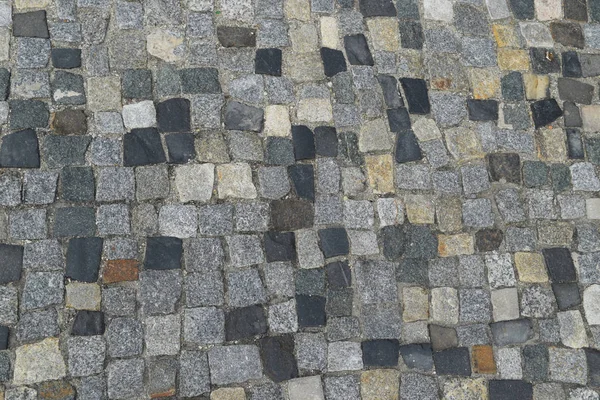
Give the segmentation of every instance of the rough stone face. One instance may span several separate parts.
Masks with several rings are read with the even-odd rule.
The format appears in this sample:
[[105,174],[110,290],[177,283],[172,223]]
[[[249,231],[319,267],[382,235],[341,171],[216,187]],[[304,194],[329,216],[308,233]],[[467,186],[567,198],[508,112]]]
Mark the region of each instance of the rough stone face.
[[22,346],[16,349],[14,372],[14,382],[17,384],[31,384],[49,380],[62,379],[66,374],[66,369],[64,360],[59,348],[59,342],[57,338],[49,338],[34,344]]

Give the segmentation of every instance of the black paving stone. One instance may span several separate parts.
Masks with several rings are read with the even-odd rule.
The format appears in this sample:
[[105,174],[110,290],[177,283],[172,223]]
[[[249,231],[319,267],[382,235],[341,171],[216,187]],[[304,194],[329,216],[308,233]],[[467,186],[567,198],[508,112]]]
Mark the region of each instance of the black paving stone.
[[327,157],[337,157],[338,153],[338,145],[337,132],[335,127],[325,126],[319,126],[314,129],[314,137],[316,150],[316,154],[320,156]]
[[352,284],[351,270],[347,261],[338,261],[327,264],[325,268],[327,276],[328,286],[330,288],[343,288],[350,287]]
[[543,344],[537,344],[533,345],[527,345],[522,348],[523,368],[523,379],[527,381],[543,381],[548,379],[548,368],[549,362],[548,347]]
[[19,281],[21,277],[23,262],[23,246],[4,244],[0,244],[0,284],[6,284],[10,282]]
[[0,145],[0,167],[5,168],[40,168],[40,156],[38,140],[35,132],[31,128],[21,131],[5,135]]
[[246,307],[234,309],[226,313],[225,322],[226,340],[231,341],[240,340],[264,334],[267,332],[267,321],[264,310],[259,304]]
[[43,142],[42,151],[46,165],[50,168],[59,168],[71,165],[84,165],[86,162],[85,155],[91,141],[91,136],[72,136],[46,135]]
[[383,254],[385,258],[392,261],[396,261],[400,259],[404,253],[405,249],[405,235],[403,227],[398,225],[389,225],[380,229],[379,234],[383,249]]
[[409,344],[400,346],[399,351],[405,365],[409,368],[424,371],[430,371],[433,367],[433,357],[431,344],[427,343],[421,344]]
[[457,348],[453,348],[432,353],[437,375],[447,375],[470,376],[471,372],[471,367],[468,347],[459,347]]
[[403,20],[399,25],[399,29],[401,44],[403,48],[406,48],[419,50],[423,49],[424,37],[422,26],[420,22],[411,20]]
[[533,399],[533,388],[531,383],[520,380],[489,380],[489,400],[512,400],[516,399],[523,400],[529,400]]
[[378,340],[370,340],[361,342],[363,365],[369,367],[394,367],[398,365],[399,353],[399,344],[398,340],[392,339],[388,340],[384,339]]
[[543,254],[550,278],[553,283],[558,283],[575,282],[577,278],[574,264],[569,249],[565,248],[549,248],[541,250]]
[[396,280],[400,282],[416,284],[427,286],[429,284],[428,271],[428,265],[426,260],[420,259],[402,259],[399,263],[396,270]]
[[549,182],[549,167],[545,163],[538,161],[523,161],[523,181],[526,187],[541,187],[547,185]]
[[13,16],[12,32],[14,37],[32,37],[49,39],[49,33],[46,18],[46,11],[40,10],[25,13],[15,14]]
[[292,335],[285,335],[274,337],[267,337],[260,339],[259,344],[261,357],[265,374],[274,382],[280,382],[298,377],[298,369],[296,360],[294,354],[294,341]]
[[588,372],[588,381],[590,386],[596,387],[600,387],[600,350],[588,348],[585,350]]
[[532,338],[534,334],[531,319],[518,319],[516,320],[504,321],[492,323],[490,325],[494,342],[497,346],[504,346],[523,343]]
[[182,164],[194,159],[196,155],[194,140],[194,135],[191,133],[173,133],[165,136],[165,141],[167,146],[167,150],[170,163]]
[[566,77],[578,78],[582,77],[582,73],[581,64],[577,52],[573,51],[562,52],[562,60],[563,70],[562,68],[563,76]]
[[516,19],[523,20],[527,20],[534,19],[535,15],[534,0],[510,0],[510,4],[513,14]]
[[347,70],[347,65],[344,56],[342,52],[338,50],[327,48],[321,48],[320,52],[324,68],[324,72],[327,77],[332,77],[339,73]]
[[477,250],[483,252],[495,251],[499,249],[504,237],[503,231],[499,229],[492,229],[483,229],[476,232],[475,237],[475,242]]
[[290,231],[312,227],[314,222],[314,207],[312,203],[304,200],[291,199],[271,201],[271,210],[270,219],[273,229],[277,231]]
[[298,160],[314,159],[316,154],[315,144],[315,140],[313,132],[307,126],[301,125],[292,126],[292,139],[294,147],[295,159]]
[[422,152],[415,134],[410,130],[405,130],[397,132],[397,137],[395,153],[395,159],[397,163],[403,163],[421,160],[423,156]]
[[295,291],[297,295],[314,295],[323,296],[325,293],[325,272],[324,268],[315,268],[313,269],[301,269],[296,272],[295,281]]
[[374,65],[374,61],[366,40],[365,36],[362,34],[358,34],[354,35],[348,35],[344,37],[344,45],[348,59],[349,63],[352,65],[365,65],[372,66]]
[[266,141],[265,152],[265,161],[267,164],[282,165],[290,165],[294,163],[295,159],[293,142],[287,138],[281,137],[268,137]]
[[555,51],[551,49],[539,48],[529,48],[530,55],[530,59],[532,67],[532,71],[537,74],[541,74],[560,73],[560,59]]
[[339,289],[330,289],[327,291],[327,295],[326,312],[328,317],[352,316],[353,302],[354,291],[350,288],[343,288]]
[[11,75],[9,70],[5,68],[0,68],[0,98],[3,102],[7,99],[9,94],[10,84]]
[[427,86],[425,80],[412,78],[403,78],[400,80],[407,101],[409,112],[412,114],[428,114],[430,111],[430,102],[429,102]]
[[59,111],[54,114],[51,125],[52,130],[57,134],[68,135],[72,135],[85,134],[87,131],[87,117],[83,110],[65,109],[66,110]]
[[402,98],[399,92],[398,87],[397,81],[395,77],[388,75],[378,75],[377,78],[381,86],[384,98],[387,108],[395,108],[404,107],[404,103]]
[[363,156],[358,147],[358,138],[356,133],[352,132],[342,132],[340,135],[340,152],[343,158],[349,162],[356,165],[362,165],[364,160],[363,161]]
[[181,83],[182,92],[185,94],[212,94],[221,93],[221,87],[219,81],[219,74],[217,68],[188,68],[184,69],[180,69],[179,72]]
[[558,22],[552,22],[550,25],[551,34],[555,42],[562,44],[564,46],[570,47],[583,48],[585,44],[585,42],[582,28],[578,23],[574,23],[565,21],[560,21]]
[[225,129],[232,130],[251,131],[258,132],[262,131],[264,112],[262,108],[251,106],[235,101],[229,101],[226,107],[224,118],[225,118]]
[[130,69],[124,71],[122,79],[122,89],[123,97],[129,99],[152,99],[152,72],[148,69]]
[[550,174],[552,182],[552,187],[555,192],[561,192],[571,187],[571,175],[570,170],[568,166],[563,164],[552,164],[550,167]]
[[80,202],[93,201],[95,197],[95,184],[94,173],[92,167],[65,167],[60,171],[61,193],[61,199],[72,202]]
[[431,341],[431,344],[433,351],[442,351],[447,349],[456,348],[458,345],[458,338],[455,328],[447,327],[439,325],[429,324],[429,333]]
[[486,100],[468,99],[467,104],[469,119],[473,121],[498,121],[498,102],[495,100]]
[[95,209],[92,207],[62,207],[55,210],[53,232],[55,237],[86,236],[93,236],[96,230],[95,213]]
[[558,78],[558,89],[561,100],[569,101],[581,104],[591,104],[594,92],[594,86],[574,79],[566,78]]
[[586,151],[588,161],[599,166],[600,162],[600,138],[589,137],[585,139],[585,153]]
[[9,100],[10,116],[10,128],[14,130],[30,128],[47,128],[50,114],[46,103],[38,100]]
[[337,256],[346,255],[349,253],[349,243],[345,228],[327,228],[325,229],[320,229],[318,233],[321,249],[325,257],[329,258]]
[[52,63],[55,68],[68,69],[79,68],[81,65],[81,49],[71,48],[55,48],[51,50],[51,55]]
[[588,18],[587,5],[587,0],[563,0],[564,14],[564,18],[578,21],[587,22]]
[[508,101],[518,101],[523,100],[524,96],[524,89],[522,77],[521,73],[514,71],[504,75],[501,79],[501,87],[503,98]]
[[9,333],[9,327],[7,326],[0,326],[0,350],[4,350],[8,349]]
[[405,131],[411,129],[411,123],[409,114],[406,108],[402,107],[391,109],[386,110],[388,121],[389,127],[391,132],[400,132]]
[[190,102],[188,99],[178,98],[173,98],[156,104],[157,120],[158,130],[161,132],[185,132],[190,131]]
[[51,85],[53,93],[57,93],[59,92],[72,94],[67,97],[55,98],[55,103],[59,104],[78,105],[82,105],[86,103],[86,98],[84,86],[84,81],[82,75],[60,70],[55,70]]
[[405,257],[409,258],[430,259],[437,257],[438,245],[437,235],[433,233],[430,227],[406,224],[404,227],[406,237],[405,248]]
[[503,179],[510,183],[515,183],[517,184],[521,182],[520,163],[520,158],[518,154],[514,153],[493,153],[486,156],[492,181],[499,181]]
[[255,73],[276,76],[281,76],[282,72],[282,52],[280,49],[272,48],[265,49],[257,49],[255,57]]
[[103,243],[103,239],[98,237],[86,237],[82,238],[74,238],[69,241],[67,252],[66,269],[65,275],[69,278],[83,282],[96,282],[98,278],[100,266]]
[[105,330],[104,315],[102,312],[96,311],[86,311],[82,310],[77,312],[71,331],[71,335],[76,336],[90,336],[103,335]]
[[326,322],[326,314],[325,312],[326,298],[321,296],[296,295],[296,307],[299,327],[304,328],[324,326]]
[[374,17],[378,16],[385,17],[396,17],[396,9],[392,0],[359,0],[359,5],[360,11],[364,17]]
[[256,29],[243,27],[229,26],[217,26],[217,37],[222,47],[256,47]]
[[264,245],[267,262],[286,261],[295,261],[296,257],[295,238],[294,232],[283,232],[269,231],[264,234]]
[[124,161],[124,166],[136,166],[162,163],[166,162],[166,159],[159,132],[156,128],[141,128],[139,129],[132,129],[131,132],[124,135],[123,143]]
[[145,255],[144,266],[147,269],[160,270],[181,269],[181,257],[183,252],[181,239],[174,237],[163,236],[161,237],[148,237],[146,243],[146,251]]
[[314,202],[315,197],[314,178],[314,168],[312,164],[296,164],[288,167],[288,174],[289,176],[297,196],[300,198]]
[[564,102],[563,105],[564,110],[563,111],[563,119],[565,127],[582,127],[582,120],[579,109],[575,103],[571,102]]

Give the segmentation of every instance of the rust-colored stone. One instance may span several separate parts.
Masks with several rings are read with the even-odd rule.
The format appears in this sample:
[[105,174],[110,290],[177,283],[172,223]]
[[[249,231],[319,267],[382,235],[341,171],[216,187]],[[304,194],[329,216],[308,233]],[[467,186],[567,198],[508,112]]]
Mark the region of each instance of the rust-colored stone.
[[164,392],[156,393],[151,394],[150,398],[158,398],[169,397],[174,396],[176,392],[174,388]]
[[486,345],[477,345],[472,347],[472,356],[473,368],[474,372],[484,374],[495,374],[497,370],[495,364],[492,346]]
[[75,400],[75,391],[73,387],[68,383],[63,381],[48,381],[40,384],[38,392],[39,399],[48,400]]
[[433,78],[430,83],[431,86],[436,89],[441,90],[448,90],[451,88],[452,84],[452,80],[448,78]]
[[138,264],[137,260],[121,259],[123,260],[110,260],[106,262],[103,273],[103,279],[104,283],[112,283],[124,281],[134,281],[138,279]]

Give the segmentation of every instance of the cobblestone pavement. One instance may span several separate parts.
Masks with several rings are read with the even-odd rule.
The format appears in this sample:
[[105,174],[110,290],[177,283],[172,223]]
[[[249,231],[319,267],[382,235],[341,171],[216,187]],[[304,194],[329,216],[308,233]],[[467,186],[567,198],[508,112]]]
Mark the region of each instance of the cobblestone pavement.
[[594,400],[600,399],[600,136],[600,0],[248,0],[0,0],[0,382],[4,400],[27,400],[189,398],[217,400],[431,400],[435,399]]

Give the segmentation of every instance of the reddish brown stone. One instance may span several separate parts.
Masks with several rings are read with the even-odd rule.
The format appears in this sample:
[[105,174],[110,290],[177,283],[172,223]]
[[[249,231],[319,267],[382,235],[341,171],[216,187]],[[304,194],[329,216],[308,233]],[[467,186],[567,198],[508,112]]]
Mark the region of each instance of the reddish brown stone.
[[493,251],[497,250],[500,246],[503,240],[503,234],[502,230],[498,229],[483,229],[479,231],[475,234],[476,242],[476,247],[478,251],[485,252]]
[[68,383],[63,381],[48,381],[40,384],[38,392],[39,399],[48,400],[75,400],[75,391],[73,387]]
[[164,392],[156,393],[151,394],[151,398],[158,398],[169,397],[174,396],[176,392],[174,388]]
[[472,347],[472,352],[473,372],[477,373],[486,374],[495,374],[497,370],[495,364],[492,346],[486,345],[477,345]]
[[134,281],[138,279],[138,264],[137,260],[131,260],[125,259],[123,260],[110,260],[106,262],[103,273],[103,279],[104,283],[111,283],[125,281]]

